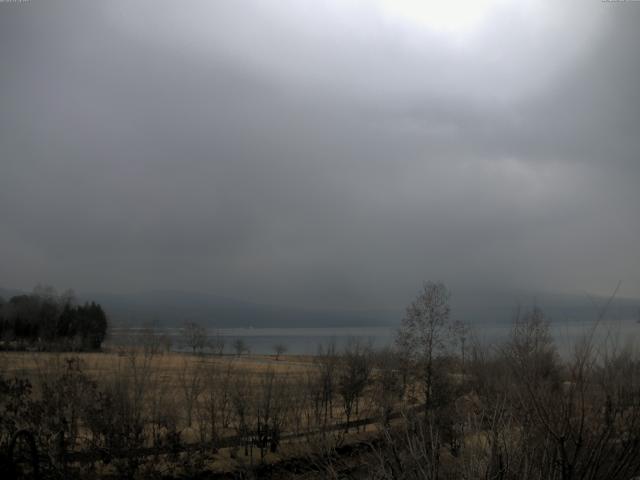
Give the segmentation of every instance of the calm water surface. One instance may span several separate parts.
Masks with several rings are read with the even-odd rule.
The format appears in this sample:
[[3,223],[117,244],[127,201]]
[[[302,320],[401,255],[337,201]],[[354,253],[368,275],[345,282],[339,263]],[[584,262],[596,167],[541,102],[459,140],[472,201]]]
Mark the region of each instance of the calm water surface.
[[[211,336],[215,331],[225,339],[225,353],[233,353],[232,343],[240,337],[248,346],[251,352],[257,354],[273,354],[275,344],[284,344],[289,354],[315,354],[320,346],[335,345],[338,350],[342,349],[351,341],[356,340],[369,344],[375,348],[382,348],[393,344],[397,327],[344,327],[340,328],[249,328],[208,330]],[[592,334],[596,344],[609,347],[635,346],[640,339],[640,324],[633,320],[602,321],[597,327],[594,322],[567,321],[551,324],[552,334],[561,353],[567,353],[571,351],[576,342]],[[472,335],[482,343],[489,344],[498,343],[508,337],[512,324],[495,324],[470,325]],[[114,328],[111,335],[110,342],[115,345],[134,344],[146,330],[141,328]],[[185,349],[180,327],[155,329],[156,333],[164,333],[170,336],[174,350],[180,351]]]

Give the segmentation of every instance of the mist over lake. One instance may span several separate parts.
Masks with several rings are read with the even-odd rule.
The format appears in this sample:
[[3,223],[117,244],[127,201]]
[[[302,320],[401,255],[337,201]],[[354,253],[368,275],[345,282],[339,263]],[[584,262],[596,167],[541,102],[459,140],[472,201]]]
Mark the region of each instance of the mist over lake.
[[[285,346],[288,354],[299,355],[314,355],[322,348],[333,346],[340,352],[353,341],[379,349],[393,347],[398,327],[361,327],[321,328],[222,328],[215,331],[225,338],[225,354],[233,355],[232,342],[240,337],[245,341],[251,353],[259,355],[273,355],[275,345],[281,344]],[[605,320],[596,325],[595,321],[568,321],[552,323],[551,328],[554,339],[561,354],[568,355],[579,341],[594,335],[596,344],[618,349],[637,348],[637,341],[640,337],[640,324],[636,319],[628,318],[616,320]],[[470,325],[469,337],[484,345],[496,345],[508,339],[512,329],[512,324],[503,322],[478,325]],[[147,328],[114,328],[107,342],[108,346],[138,345],[140,336],[149,333]],[[166,334],[171,338],[173,351],[188,351],[180,328],[156,328],[153,333],[159,335]]]

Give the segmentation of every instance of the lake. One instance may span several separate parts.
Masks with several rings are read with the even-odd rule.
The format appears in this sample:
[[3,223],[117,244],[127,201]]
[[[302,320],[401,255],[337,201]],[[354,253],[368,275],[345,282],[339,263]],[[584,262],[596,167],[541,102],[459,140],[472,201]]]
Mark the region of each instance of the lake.
[[[342,349],[351,341],[355,339],[370,345],[375,348],[382,348],[393,344],[397,327],[355,327],[319,328],[262,328],[210,329],[209,334],[216,332],[225,339],[225,353],[233,353],[232,343],[237,339],[242,339],[253,354],[272,354],[277,343],[285,345],[289,354],[315,354],[320,346],[335,345],[338,350]],[[596,343],[610,347],[615,346],[619,347],[636,344],[639,339],[640,325],[636,320],[628,320],[602,321],[594,331],[595,322],[573,321],[551,323],[551,331],[560,352],[565,354],[571,351],[575,342],[594,332]],[[488,344],[497,343],[507,338],[512,328],[511,323],[485,323],[480,325],[469,325],[473,334],[481,343]],[[147,329],[118,327],[112,329],[109,341],[110,345],[119,345],[136,344]],[[177,351],[186,350],[180,328],[156,328],[154,332],[168,335],[171,339],[173,349]]]

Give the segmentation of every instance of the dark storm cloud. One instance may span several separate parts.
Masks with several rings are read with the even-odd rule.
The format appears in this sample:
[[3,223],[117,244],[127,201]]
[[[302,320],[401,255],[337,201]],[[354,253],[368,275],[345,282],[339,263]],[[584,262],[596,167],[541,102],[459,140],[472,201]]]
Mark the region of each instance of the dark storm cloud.
[[410,21],[390,20],[364,2],[109,2],[95,8],[80,2],[0,4],[0,110],[0,284],[27,288],[38,280],[88,290],[124,291],[153,288],[194,289],[262,301],[310,305],[397,306],[413,295],[422,279],[443,279],[453,284],[605,292],[621,278],[625,295],[640,295],[638,126],[640,103],[637,85],[640,5],[524,3],[522,7],[500,3],[476,33],[442,34]]

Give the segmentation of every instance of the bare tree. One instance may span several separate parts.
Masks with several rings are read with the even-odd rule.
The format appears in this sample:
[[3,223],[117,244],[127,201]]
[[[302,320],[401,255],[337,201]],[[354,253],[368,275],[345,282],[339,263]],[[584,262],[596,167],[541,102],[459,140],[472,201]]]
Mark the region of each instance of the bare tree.
[[[328,423],[329,419],[333,418],[333,402],[336,386],[336,369],[338,362],[338,357],[334,343],[331,343],[325,347],[319,346],[317,355],[314,360],[319,369],[319,374],[314,378],[318,383],[316,391],[319,391],[319,408],[315,410],[320,414],[322,411],[322,426],[326,427]],[[321,421],[318,415],[317,421]]]
[[232,381],[234,373],[231,362],[226,362],[224,364],[216,363],[209,366],[204,373],[203,392],[203,397],[204,401],[198,404],[199,412],[199,416],[201,420],[201,438],[204,439],[208,436],[211,441],[217,441],[220,437],[223,430],[228,427],[230,421],[231,407],[231,393]]
[[518,312],[510,340],[504,350],[506,361],[511,370],[510,388],[503,389],[511,397],[513,405],[512,415],[518,425],[517,434],[511,438],[512,451],[503,451],[501,458],[511,455],[510,463],[502,468],[508,467],[510,476],[521,478],[553,478],[568,480],[587,478],[600,479],[624,479],[633,478],[640,473],[640,363],[637,355],[625,350],[609,350],[606,344],[596,347],[593,332],[576,345],[574,357],[562,363],[555,349],[548,322],[538,307],[524,313]]
[[185,344],[192,350],[192,353],[201,352],[205,348],[207,341],[207,333],[206,328],[195,322],[188,321],[184,324],[182,332]]
[[194,409],[198,403],[198,399],[202,392],[203,388],[203,374],[201,362],[193,362],[193,357],[184,357],[179,378],[182,391],[186,413],[186,423],[188,427],[192,426],[193,413]]
[[358,341],[352,341],[347,347],[343,356],[338,380],[339,392],[343,400],[343,407],[346,419],[346,425],[345,429],[348,433],[350,422],[353,414],[358,415],[359,411],[359,402],[362,395],[370,380],[372,366],[370,349],[362,346]]
[[279,374],[278,376],[273,370],[269,370],[261,375],[257,391],[255,397],[255,405],[253,409],[255,415],[253,431],[256,443],[260,450],[261,460],[264,460],[265,455],[268,448],[275,453],[280,442],[280,437],[285,423],[287,410],[286,393],[287,380],[285,375]]
[[247,345],[245,341],[241,338],[237,338],[233,343],[233,347],[235,351],[237,356],[241,356],[241,355],[249,350]]
[[558,367],[557,351],[550,330],[550,324],[540,307],[534,306],[531,310],[523,312],[519,306],[515,314],[510,339],[506,346],[506,353],[514,367],[518,367],[529,378],[537,380],[542,377],[546,378],[553,374]]
[[390,416],[395,405],[402,399],[404,391],[401,373],[401,358],[396,352],[389,348],[376,352],[374,360],[375,369],[377,374],[374,378],[374,384],[373,399],[382,416],[382,423],[386,426],[389,424]]
[[144,445],[146,438],[145,428],[150,420],[147,406],[150,398],[156,394],[154,386],[159,379],[156,371],[153,366],[154,353],[148,349],[141,355],[135,351],[130,352],[127,356],[118,358],[118,363],[112,377],[101,385],[101,391],[96,399],[96,410],[90,417],[95,422],[92,428],[95,444],[100,445],[100,449],[120,457],[114,464],[121,478],[132,478],[134,473],[139,467],[143,460],[135,451]]
[[280,359],[278,358],[285,353],[286,353],[288,349],[286,345],[282,343],[279,343],[275,345],[274,344],[273,349],[276,355],[276,361]]
[[415,300],[409,305],[396,338],[396,343],[402,353],[420,370],[419,381],[422,383],[426,409],[429,409],[432,397],[432,391],[434,376],[434,360],[445,348],[447,339],[450,334],[450,327],[449,323],[450,309],[449,302],[450,294],[445,285],[441,283],[425,282],[421,291]]
[[246,372],[243,372],[235,377],[231,392],[231,403],[233,410],[232,423],[237,435],[243,444],[245,456],[253,455],[253,448],[251,422],[255,415],[253,408],[256,404],[251,400],[254,398],[251,386],[251,382]]
[[451,325],[451,333],[453,338],[453,342],[460,350],[461,372],[464,380],[465,374],[465,366],[467,353],[468,341],[471,334],[472,333],[470,327],[464,321],[456,320]]

